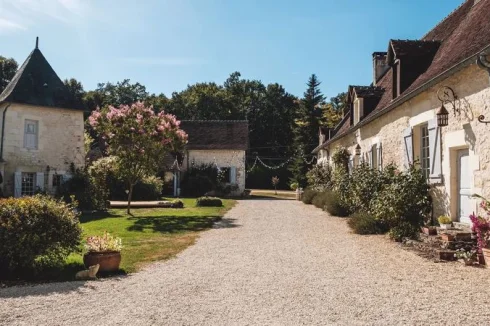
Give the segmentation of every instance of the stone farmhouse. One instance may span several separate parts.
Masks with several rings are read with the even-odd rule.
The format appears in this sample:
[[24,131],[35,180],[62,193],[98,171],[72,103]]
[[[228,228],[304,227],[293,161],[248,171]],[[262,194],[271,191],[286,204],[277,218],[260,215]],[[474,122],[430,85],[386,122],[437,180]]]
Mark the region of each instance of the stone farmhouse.
[[72,163],[76,168],[84,165],[84,123],[83,110],[75,104],[73,99],[64,84],[50,65],[39,49],[36,40],[36,47],[30,54],[0,96],[0,172],[2,176],[3,182],[0,186],[5,196],[16,196],[31,195],[38,191],[55,192],[56,188],[63,180]]
[[203,164],[213,164],[224,173],[224,183],[232,185],[237,185],[238,189],[231,194],[235,195],[239,195],[243,193],[245,189],[245,183],[246,171],[245,167],[246,151],[248,148],[248,122],[244,120],[231,121],[225,120],[183,120],[180,126],[188,135],[188,142],[181,163],[177,165],[175,159],[170,160],[166,159],[167,163],[167,169],[173,172],[166,172],[165,183],[173,182],[173,187],[172,191],[174,196],[180,195],[180,185],[182,174],[192,166],[199,166]]
[[349,86],[346,106],[341,122],[333,129],[321,129],[320,134],[320,145],[312,152],[317,154],[319,164],[330,162],[332,153],[339,145],[346,148],[351,152],[350,167],[358,165],[362,161],[380,169],[390,163],[395,163],[402,168],[412,164],[418,164],[431,185],[435,217],[443,214],[450,215],[454,222],[469,223],[469,214],[479,211],[477,200],[471,196],[476,193],[490,198],[490,0],[467,0],[423,37],[416,40],[390,40],[387,45],[387,52],[373,52],[373,84],[366,86]]

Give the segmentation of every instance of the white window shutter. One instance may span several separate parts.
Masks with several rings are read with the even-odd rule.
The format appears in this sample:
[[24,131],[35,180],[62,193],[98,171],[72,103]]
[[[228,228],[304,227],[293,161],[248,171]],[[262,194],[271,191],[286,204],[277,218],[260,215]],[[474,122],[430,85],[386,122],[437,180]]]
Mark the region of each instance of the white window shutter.
[[235,184],[237,183],[236,179],[237,175],[236,174],[236,167],[232,166],[230,169],[230,182],[231,184]]
[[44,177],[44,173],[43,172],[40,172],[36,173],[36,190],[44,191],[45,189]]
[[377,166],[379,170],[382,170],[383,165],[382,164],[382,145],[381,143],[377,143]]
[[17,197],[21,197],[22,187],[22,173],[20,172],[15,172],[14,175],[14,197],[19,198]]
[[413,136],[412,129],[413,128],[409,127],[408,128],[404,130],[403,135],[404,157],[404,164],[405,168],[409,168],[409,165],[413,164]]
[[430,172],[429,179],[430,183],[442,183],[442,172],[441,149],[441,140],[440,129],[437,125],[437,117],[428,122],[429,147],[430,153]]
[[354,157],[352,157],[349,159],[348,166],[348,170],[349,174],[352,173],[354,166]]

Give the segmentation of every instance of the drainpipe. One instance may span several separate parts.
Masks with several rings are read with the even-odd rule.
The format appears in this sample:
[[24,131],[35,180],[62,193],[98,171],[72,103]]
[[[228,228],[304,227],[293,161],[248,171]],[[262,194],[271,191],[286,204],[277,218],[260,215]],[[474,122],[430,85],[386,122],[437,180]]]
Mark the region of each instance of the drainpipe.
[[3,155],[4,141],[5,127],[5,123],[6,113],[11,104],[9,104],[4,108],[2,118],[2,127],[0,143],[0,162],[4,162]]

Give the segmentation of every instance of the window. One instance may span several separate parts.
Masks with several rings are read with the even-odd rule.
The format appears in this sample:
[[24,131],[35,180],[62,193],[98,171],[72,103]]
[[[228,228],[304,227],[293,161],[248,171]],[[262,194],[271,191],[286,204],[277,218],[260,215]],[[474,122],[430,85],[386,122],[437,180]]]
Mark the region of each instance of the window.
[[54,174],[53,176],[52,183],[52,187],[54,188],[58,187],[62,184],[63,178],[63,176],[58,174]]
[[421,169],[425,177],[428,179],[430,174],[430,153],[429,136],[428,125],[424,125],[420,127],[420,163]]
[[36,187],[36,173],[22,173],[21,194],[23,196],[30,196],[34,195]]
[[231,169],[228,167],[224,167],[220,168],[221,181],[225,183],[230,183],[230,181]]
[[37,149],[38,147],[38,122],[33,120],[25,120],[24,139],[24,148],[31,149]]

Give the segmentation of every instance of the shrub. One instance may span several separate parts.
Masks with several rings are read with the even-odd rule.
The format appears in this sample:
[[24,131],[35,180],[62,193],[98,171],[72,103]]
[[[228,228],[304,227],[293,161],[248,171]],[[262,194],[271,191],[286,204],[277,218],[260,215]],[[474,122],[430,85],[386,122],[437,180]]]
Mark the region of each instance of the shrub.
[[351,208],[354,206],[352,198],[352,194],[351,190],[352,184],[352,180],[348,172],[343,166],[338,166],[340,167],[336,167],[332,174],[332,181],[333,189],[337,196],[339,203],[343,208],[347,210],[347,214],[351,212]]
[[348,149],[344,147],[339,147],[335,149],[335,150],[332,154],[332,160],[335,165],[336,168],[343,168],[347,170],[349,160],[351,155]]
[[312,201],[312,204],[318,208],[319,208],[323,209],[330,194],[330,192],[318,192],[315,196]]
[[356,212],[349,218],[348,224],[353,231],[358,234],[382,234],[387,232],[387,226],[382,223],[378,220],[376,220],[374,216],[366,212]]
[[327,212],[334,216],[342,217],[346,217],[349,216],[349,210],[345,207],[340,198],[340,197],[337,192],[331,192],[327,197],[324,208],[325,208]]
[[329,190],[332,186],[332,173],[331,169],[329,165],[315,165],[306,174],[308,186],[310,188],[319,191]]
[[171,202],[171,208],[184,208],[184,204],[181,200],[177,199],[172,201]]
[[[370,212],[378,219],[390,227],[390,229],[396,228],[393,232],[393,239],[399,239],[398,234],[418,234],[419,230],[431,209],[431,203],[428,186],[425,178],[420,170],[413,166],[406,171],[400,172],[393,175],[393,180],[383,188],[383,190],[372,200]],[[408,223],[414,228],[408,228]],[[415,232],[411,231],[418,230]]]
[[214,197],[201,197],[196,199],[196,206],[201,207],[219,207],[223,206],[221,199]]
[[79,248],[82,232],[77,215],[71,206],[47,196],[37,195],[32,197],[0,199],[0,275],[13,275],[25,277],[31,277],[47,267],[60,266],[68,255]]
[[439,224],[450,224],[452,223],[452,219],[450,217],[443,215],[441,216],[439,216],[438,219]]
[[83,210],[105,210],[107,207],[107,202],[106,193],[97,186],[93,184],[86,168],[83,169],[77,168],[71,163],[70,172],[70,178],[62,183],[57,189],[56,197],[61,198],[68,203],[72,203],[72,198],[74,198],[79,208]]
[[405,238],[417,239],[419,237],[420,231],[420,226],[417,226],[406,221],[401,221],[401,222],[391,228],[389,232],[389,235],[392,240],[400,242],[401,241]]
[[192,166],[187,170],[182,179],[181,187],[183,195],[195,197],[202,196],[206,193],[215,190],[219,184],[218,179],[218,171],[215,165],[211,164],[200,164],[202,165]]
[[313,199],[316,195],[318,192],[314,190],[310,189],[305,189],[302,195],[302,199],[303,203],[308,204],[312,204]]

